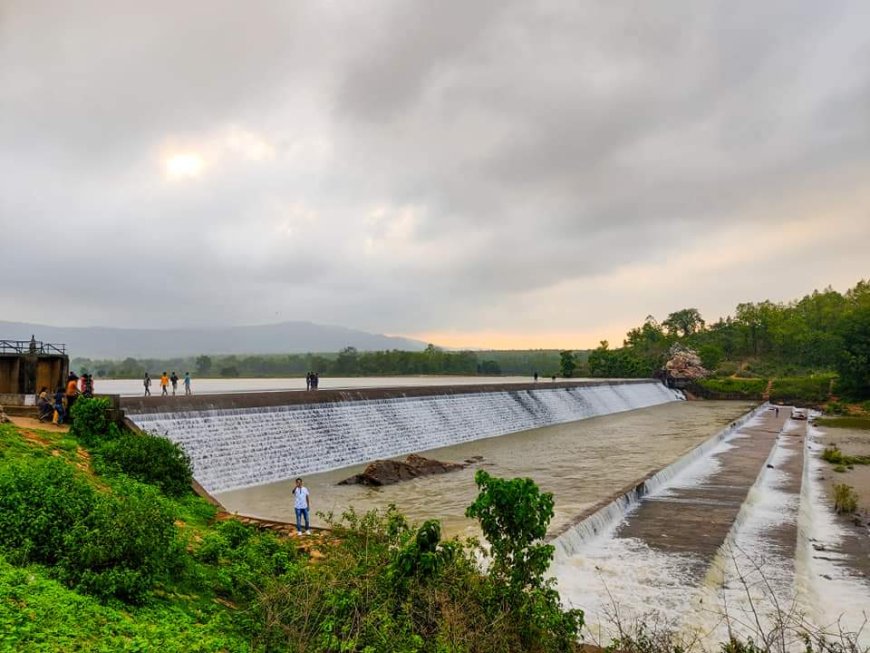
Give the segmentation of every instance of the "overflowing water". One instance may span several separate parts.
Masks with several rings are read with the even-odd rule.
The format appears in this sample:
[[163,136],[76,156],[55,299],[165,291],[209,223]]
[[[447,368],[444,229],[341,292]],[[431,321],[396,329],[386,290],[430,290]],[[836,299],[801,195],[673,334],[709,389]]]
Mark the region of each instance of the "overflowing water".
[[[673,462],[747,411],[751,407],[747,402],[670,402],[656,406],[555,425],[422,452],[426,456],[440,460],[458,462],[482,455],[482,461],[457,472],[420,478],[390,486],[376,487],[337,485],[338,481],[361,471],[363,465],[307,476],[304,483],[311,491],[313,510],[340,513],[350,506],[362,511],[394,504],[415,522],[438,517],[446,534],[477,535],[476,523],[463,515],[478,493],[473,476],[480,467],[499,477],[531,477],[544,491],[553,492],[555,499],[555,514],[551,524],[551,533],[557,533],[604,498]],[[229,510],[279,520],[292,521],[294,517],[289,482],[283,481],[220,493],[216,496]]]
[[195,477],[209,492],[219,492],[344,467],[363,462],[406,454],[544,426],[676,401],[681,395],[657,382],[594,385],[565,388],[445,395],[254,408],[142,414],[130,416],[141,429],[165,435],[185,449],[191,459]]

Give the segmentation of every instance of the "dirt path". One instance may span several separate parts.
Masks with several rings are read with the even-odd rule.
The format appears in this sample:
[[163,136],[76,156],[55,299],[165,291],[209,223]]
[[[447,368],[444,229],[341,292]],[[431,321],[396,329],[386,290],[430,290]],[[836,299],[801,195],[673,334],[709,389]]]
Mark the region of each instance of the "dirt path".
[[54,433],[65,433],[69,431],[69,426],[64,424],[59,426],[48,422],[42,422],[35,418],[14,416],[8,416],[12,424],[22,428],[42,430]]

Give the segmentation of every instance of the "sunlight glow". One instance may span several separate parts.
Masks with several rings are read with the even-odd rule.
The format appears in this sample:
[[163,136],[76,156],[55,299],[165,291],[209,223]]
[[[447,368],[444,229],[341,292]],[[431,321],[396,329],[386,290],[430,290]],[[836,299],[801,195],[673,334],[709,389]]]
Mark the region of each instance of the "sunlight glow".
[[180,153],[169,156],[165,161],[165,169],[167,176],[171,179],[185,179],[198,177],[202,171],[204,163],[202,157],[195,153]]

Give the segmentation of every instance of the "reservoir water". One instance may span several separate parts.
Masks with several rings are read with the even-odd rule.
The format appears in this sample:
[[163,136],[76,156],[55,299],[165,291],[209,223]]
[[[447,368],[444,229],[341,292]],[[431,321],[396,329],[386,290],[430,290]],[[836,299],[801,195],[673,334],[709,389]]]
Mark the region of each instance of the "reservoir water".
[[[423,386],[503,384],[531,382],[531,377],[505,376],[456,376],[407,375],[403,376],[369,377],[320,377],[319,389],[385,388]],[[305,379],[302,375],[298,377],[286,378],[193,378],[192,387],[194,394],[219,394],[224,393],[305,390]],[[97,379],[96,384],[98,393],[115,394],[123,396],[141,396],[144,392],[142,379]],[[156,395],[160,394],[159,377],[161,370],[152,374],[152,394]],[[179,381],[178,393],[183,394],[183,383]],[[548,382],[542,379],[539,383],[543,388]],[[184,371],[176,370],[180,377]]]
[[[483,468],[495,475],[508,477],[525,476],[533,478],[543,489],[554,493],[556,513],[550,529],[555,531],[602,499],[639,478],[669,464],[750,409],[749,402],[672,402],[652,407],[560,424],[419,452],[437,460],[460,462],[480,455],[483,460],[455,473],[417,479],[388,487],[340,486],[336,482],[363,470],[363,464],[304,477],[310,490],[313,511],[340,513],[350,506],[362,511],[394,504],[414,521],[435,517],[442,520],[446,534],[477,535],[475,524],[464,517],[464,511],[477,494],[473,478],[476,469]],[[294,520],[289,481],[280,481],[216,494],[217,498],[231,511],[272,519],[290,521]],[[313,523],[322,525],[323,521],[316,516]]]

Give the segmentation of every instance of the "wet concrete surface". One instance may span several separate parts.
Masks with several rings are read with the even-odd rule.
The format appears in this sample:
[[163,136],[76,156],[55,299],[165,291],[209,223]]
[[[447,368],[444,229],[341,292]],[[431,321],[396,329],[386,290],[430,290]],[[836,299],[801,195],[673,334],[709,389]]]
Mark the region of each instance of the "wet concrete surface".
[[787,411],[781,409],[778,416],[772,411],[763,412],[757,420],[741,428],[730,442],[731,448],[713,455],[717,469],[702,482],[692,487],[676,488],[666,495],[646,497],[615,534],[619,538],[636,538],[651,548],[666,553],[691,553],[696,561],[694,572],[701,577],[725,541],[751,488],[762,471],[787,419]]

